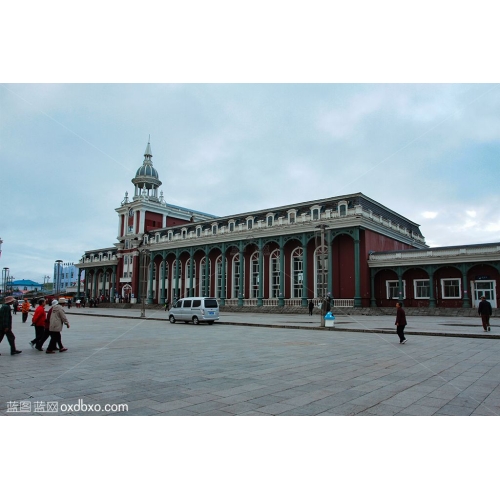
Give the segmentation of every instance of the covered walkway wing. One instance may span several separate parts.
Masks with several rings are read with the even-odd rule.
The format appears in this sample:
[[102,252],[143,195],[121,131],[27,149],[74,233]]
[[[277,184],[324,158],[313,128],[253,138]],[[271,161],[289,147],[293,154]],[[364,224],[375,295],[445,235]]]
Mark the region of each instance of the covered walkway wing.
[[461,307],[466,308],[477,307],[480,298],[483,294],[495,309],[499,306],[497,290],[500,283],[500,243],[439,247],[430,249],[383,252],[374,252],[369,255],[368,264],[370,271],[371,293],[370,307],[384,307],[393,306],[396,300],[403,301],[406,307],[453,308]]

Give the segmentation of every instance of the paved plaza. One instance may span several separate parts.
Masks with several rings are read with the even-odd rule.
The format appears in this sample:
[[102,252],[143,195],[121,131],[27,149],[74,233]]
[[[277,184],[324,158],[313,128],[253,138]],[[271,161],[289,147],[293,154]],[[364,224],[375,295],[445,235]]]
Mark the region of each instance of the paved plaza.
[[[222,322],[214,325],[169,324],[162,310],[147,310],[147,320],[139,319],[139,310],[93,309],[69,311],[70,330],[63,330],[63,340],[68,352],[49,355],[31,349],[27,342],[34,337],[34,328],[27,323],[22,324],[20,315],[14,316],[14,332],[22,355],[10,356],[6,338],[0,345],[0,414],[5,415],[183,415],[254,415],[324,415],[500,415],[500,344],[492,324],[492,338],[477,338],[482,332],[479,318],[409,317],[408,344],[400,345],[394,330],[394,317],[360,317],[338,316],[335,330],[318,330],[319,318],[305,315],[221,313]],[[113,405],[128,404],[128,411],[117,411]],[[78,403],[93,407],[93,411],[82,411]],[[113,410],[105,411],[105,405],[112,405]],[[464,334],[455,338],[446,334]]]

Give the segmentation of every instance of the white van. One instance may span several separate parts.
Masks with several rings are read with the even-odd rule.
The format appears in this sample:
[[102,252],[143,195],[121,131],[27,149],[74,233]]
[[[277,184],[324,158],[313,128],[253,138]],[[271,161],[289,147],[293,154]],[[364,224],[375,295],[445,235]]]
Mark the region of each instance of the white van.
[[169,322],[174,323],[177,321],[183,321],[187,323],[191,321],[196,325],[202,322],[206,322],[211,326],[215,320],[219,320],[219,305],[216,298],[208,297],[189,297],[187,298],[179,299],[172,307],[169,311]]

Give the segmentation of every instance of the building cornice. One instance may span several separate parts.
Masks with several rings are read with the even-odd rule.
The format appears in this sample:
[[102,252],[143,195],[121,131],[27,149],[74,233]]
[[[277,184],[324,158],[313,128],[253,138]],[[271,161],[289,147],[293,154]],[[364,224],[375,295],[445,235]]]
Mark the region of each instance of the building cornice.
[[376,252],[369,255],[368,264],[370,268],[379,268],[399,266],[414,266],[451,264],[500,261],[500,243],[493,243],[491,244],[484,244],[444,247],[440,247],[424,250],[407,250],[399,252]]

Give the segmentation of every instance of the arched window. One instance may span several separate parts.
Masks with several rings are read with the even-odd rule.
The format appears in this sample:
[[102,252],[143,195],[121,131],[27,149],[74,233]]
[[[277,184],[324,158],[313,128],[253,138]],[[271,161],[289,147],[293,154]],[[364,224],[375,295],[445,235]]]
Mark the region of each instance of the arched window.
[[302,248],[298,247],[292,252],[291,261],[291,282],[292,298],[302,298],[303,282],[303,252]]
[[239,294],[243,294],[243,284],[241,278],[241,267],[243,263],[240,259],[240,253],[233,255],[232,264],[232,285],[231,298],[238,298]]
[[196,236],[199,237],[201,236],[201,227],[197,227],[196,230]]
[[206,256],[201,259],[200,263],[199,274],[200,278],[199,283],[200,284],[199,288],[199,292],[200,296],[210,296],[210,286],[211,266],[211,262],[209,258],[208,263],[208,277],[206,273],[206,264],[207,258]]
[[185,266],[184,292],[184,296],[188,297],[195,295],[195,290],[196,268],[195,264],[193,261],[192,274],[193,274],[191,277],[190,270],[190,264],[191,260],[189,257],[186,261]]
[[269,273],[270,281],[270,298],[278,298],[280,291],[280,250],[276,249],[271,253],[269,261],[270,269]]
[[347,215],[347,203],[342,203],[338,205],[339,216],[342,217]]
[[222,256],[220,255],[216,260],[216,298],[220,298],[222,293]]
[[328,268],[328,260],[327,253],[328,251],[326,246],[316,248],[314,254],[314,258],[315,294],[316,297],[324,297],[329,292],[326,289],[327,284]]
[[252,254],[251,259],[251,283],[250,298],[258,298],[259,294],[259,252],[257,251]]
[[[172,300],[175,298],[179,299],[180,297],[182,279],[181,266],[180,267],[179,262],[176,258],[172,265],[171,294]],[[175,289],[176,281],[178,281],[178,290]]]

